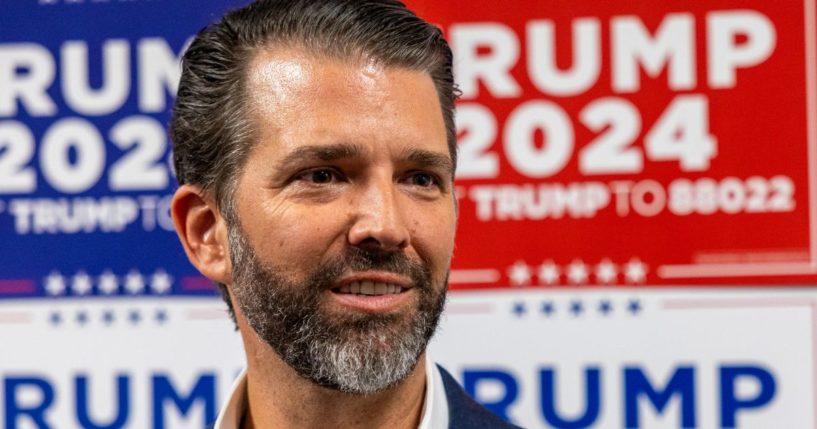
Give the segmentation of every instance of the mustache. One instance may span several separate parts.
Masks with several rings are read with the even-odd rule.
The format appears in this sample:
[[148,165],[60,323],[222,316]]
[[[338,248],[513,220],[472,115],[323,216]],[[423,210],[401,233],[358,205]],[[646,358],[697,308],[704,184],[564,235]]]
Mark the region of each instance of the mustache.
[[314,273],[309,283],[315,285],[333,285],[338,278],[349,272],[364,271],[370,271],[374,270],[388,272],[410,278],[414,286],[418,288],[431,288],[431,270],[426,263],[412,260],[404,252],[381,252],[366,250],[355,247],[349,247],[341,255],[323,263]]

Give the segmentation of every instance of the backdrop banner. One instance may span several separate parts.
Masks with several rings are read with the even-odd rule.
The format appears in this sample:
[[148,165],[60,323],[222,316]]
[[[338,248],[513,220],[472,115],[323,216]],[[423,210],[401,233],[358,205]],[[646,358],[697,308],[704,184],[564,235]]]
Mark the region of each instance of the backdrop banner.
[[[477,400],[502,417],[528,428],[815,428],[817,370],[817,0],[597,1],[578,0],[446,1],[409,0],[409,6],[444,31],[455,53],[454,71],[462,94],[457,109],[459,222],[447,311],[430,351]],[[173,230],[168,207],[175,185],[167,128],[183,50],[198,30],[243,0],[23,0],[3,4],[0,20],[0,324],[0,427],[11,428],[199,428],[213,420],[244,360],[241,343],[212,284],[189,264]]]

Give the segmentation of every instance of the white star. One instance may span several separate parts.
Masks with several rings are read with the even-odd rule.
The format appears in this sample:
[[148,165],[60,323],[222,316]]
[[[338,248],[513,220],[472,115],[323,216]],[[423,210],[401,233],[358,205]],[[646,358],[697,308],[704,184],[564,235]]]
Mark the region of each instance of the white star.
[[530,283],[531,275],[530,267],[522,261],[518,261],[508,269],[508,275],[510,279],[512,284],[516,286],[522,286]]
[[567,278],[574,284],[579,284],[586,283],[588,277],[588,273],[587,268],[585,263],[578,259],[573,261],[572,261],[568,268]]
[[112,294],[116,292],[119,286],[117,277],[109,270],[105,270],[98,278],[98,287],[101,292],[108,295]]
[[647,267],[640,259],[633,257],[626,265],[625,271],[626,271],[625,275],[630,283],[642,283],[646,280]]
[[151,276],[150,286],[156,293],[163,294],[170,290],[172,285],[173,279],[170,275],[160,268]]
[[60,273],[56,271],[52,271],[49,276],[45,278],[45,288],[48,293],[53,296],[59,295],[64,293],[66,288],[65,279]]
[[611,260],[605,258],[596,266],[595,275],[598,282],[604,284],[609,284],[613,283],[617,280],[618,272],[616,265],[611,262]]
[[141,274],[137,270],[133,269],[127,273],[125,280],[125,289],[129,291],[132,294],[137,294],[143,291],[144,287],[144,280]]
[[72,278],[72,283],[71,285],[73,293],[80,296],[88,294],[92,288],[92,282],[90,276],[86,272],[82,271],[78,271]]
[[552,260],[548,260],[538,267],[538,276],[540,283],[547,285],[551,285],[556,284],[559,282],[561,274],[559,268]]

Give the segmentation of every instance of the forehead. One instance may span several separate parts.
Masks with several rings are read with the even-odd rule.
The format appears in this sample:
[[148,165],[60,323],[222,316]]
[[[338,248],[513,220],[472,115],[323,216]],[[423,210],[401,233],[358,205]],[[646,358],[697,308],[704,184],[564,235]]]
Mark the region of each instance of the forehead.
[[374,62],[348,61],[325,57],[290,48],[268,48],[259,51],[249,63],[246,86],[252,121],[261,145],[273,143],[277,151],[286,152],[303,145],[348,143],[366,146],[376,144],[399,150],[417,148],[447,153],[446,131],[441,108],[433,82],[428,73],[405,68],[384,66]]

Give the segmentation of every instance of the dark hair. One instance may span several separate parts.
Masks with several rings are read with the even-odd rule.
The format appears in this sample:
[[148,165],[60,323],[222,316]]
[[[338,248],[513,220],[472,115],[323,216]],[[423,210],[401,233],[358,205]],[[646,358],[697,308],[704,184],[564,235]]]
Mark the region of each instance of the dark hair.
[[[398,0],[261,0],[231,12],[218,21],[200,31],[183,56],[181,79],[170,126],[175,170],[179,184],[195,184],[212,196],[228,223],[235,223],[233,192],[246,158],[255,143],[247,106],[246,82],[247,66],[259,49],[268,46],[296,47],[317,55],[340,60],[358,62],[372,61],[383,66],[400,67],[428,73],[434,82],[445,122],[450,156],[456,166],[456,135],[454,121],[454,103],[459,93],[453,81],[451,51],[440,30],[419,18]],[[226,286],[218,284],[233,319],[235,318]]]

